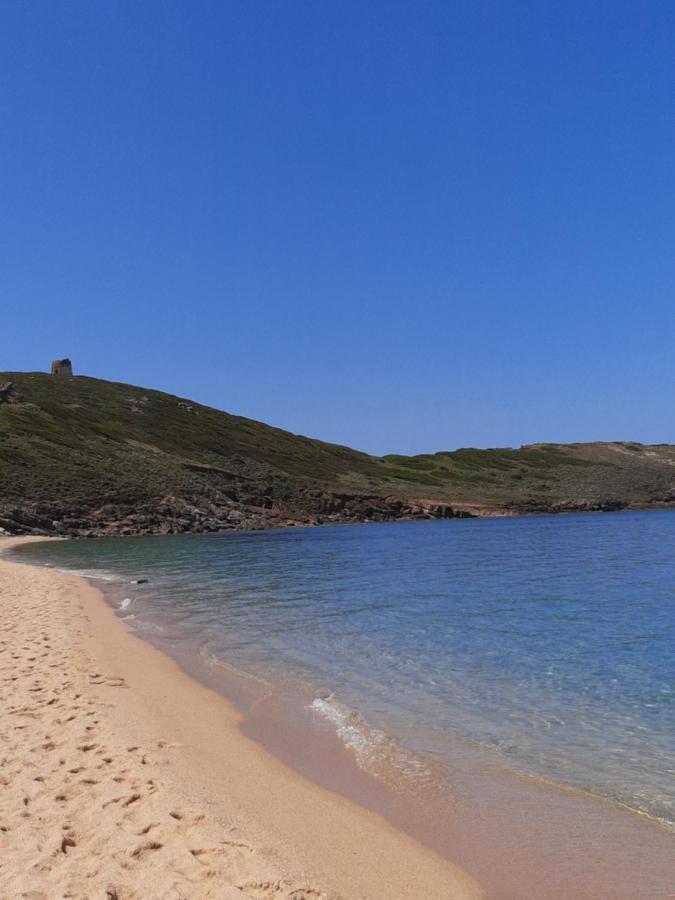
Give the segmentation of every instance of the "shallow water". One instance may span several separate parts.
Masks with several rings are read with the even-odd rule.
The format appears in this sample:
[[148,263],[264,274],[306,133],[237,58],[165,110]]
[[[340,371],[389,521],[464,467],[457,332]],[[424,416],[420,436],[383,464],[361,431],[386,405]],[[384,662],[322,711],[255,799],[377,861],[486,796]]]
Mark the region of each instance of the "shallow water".
[[486,744],[507,765],[602,794],[671,825],[675,824],[675,514],[665,511],[535,518],[406,523],[214,535],[100,539],[28,545],[19,551],[24,557],[106,579],[114,589],[120,615],[141,632],[160,634],[180,655],[197,654],[213,662],[223,661],[280,687],[338,733],[364,767],[376,772],[378,754],[390,754],[395,740],[404,777],[425,779],[429,765],[449,765],[454,734]]

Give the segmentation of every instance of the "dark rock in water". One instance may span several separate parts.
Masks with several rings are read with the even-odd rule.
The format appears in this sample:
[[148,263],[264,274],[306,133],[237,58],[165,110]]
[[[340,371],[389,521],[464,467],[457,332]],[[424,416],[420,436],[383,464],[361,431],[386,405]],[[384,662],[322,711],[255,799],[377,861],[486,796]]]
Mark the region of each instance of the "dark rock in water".
[[145,578],[141,578],[143,579],[138,579],[133,581],[134,584],[144,584],[149,582],[149,579]]

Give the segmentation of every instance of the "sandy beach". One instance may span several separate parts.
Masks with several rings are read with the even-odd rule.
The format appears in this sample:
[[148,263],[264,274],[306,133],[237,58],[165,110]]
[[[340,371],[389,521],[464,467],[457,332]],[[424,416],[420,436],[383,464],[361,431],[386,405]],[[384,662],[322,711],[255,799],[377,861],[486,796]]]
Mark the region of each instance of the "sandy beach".
[[[58,897],[127,900],[131,898],[288,898],[294,900],[385,900],[413,898],[477,898],[483,893],[471,877],[387,823],[383,818],[304,779],[239,731],[239,713],[225,700],[188,677],[171,660],[127,632],[94,588],[80,578],[53,570],[22,565],[0,558],[0,598],[3,625],[0,646],[0,676],[3,700],[0,721],[0,881],[2,897],[47,900]],[[15,539],[2,538],[0,552],[9,548]]]

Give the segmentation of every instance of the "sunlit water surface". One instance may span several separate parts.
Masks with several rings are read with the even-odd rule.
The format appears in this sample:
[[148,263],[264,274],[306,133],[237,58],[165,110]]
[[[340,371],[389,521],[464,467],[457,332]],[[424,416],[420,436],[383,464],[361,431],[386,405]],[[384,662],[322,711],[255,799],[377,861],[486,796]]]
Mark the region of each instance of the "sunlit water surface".
[[26,546],[19,551],[27,558],[107,579],[117,589],[118,612],[140,631],[160,630],[187,649],[275,682],[297,682],[312,708],[363,758],[378,751],[378,735],[394,735],[399,746],[442,763],[447,746],[443,736],[456,733],[494,748],[506,764],[603,794],[670,824],[675,824],[675,513],[660,512],[329,527],[257,533],[83,540]]

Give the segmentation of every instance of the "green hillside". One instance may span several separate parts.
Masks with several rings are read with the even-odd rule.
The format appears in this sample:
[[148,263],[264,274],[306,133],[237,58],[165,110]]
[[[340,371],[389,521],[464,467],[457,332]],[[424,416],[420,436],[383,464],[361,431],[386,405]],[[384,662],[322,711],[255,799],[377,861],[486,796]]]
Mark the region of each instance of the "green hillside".
[[539,445],[515,449],[465,449],[411,457],[392,455],[381,458],[288,432],[156,391],[84,377],[56,377],[40,373],[0,373],[0,529],[49,533],[126,533],[268,527],[315,522],[379,520],[406,517],[442,517],[662,505],[674,502],[675,447],[664,445],[651,447],[630,443]]

